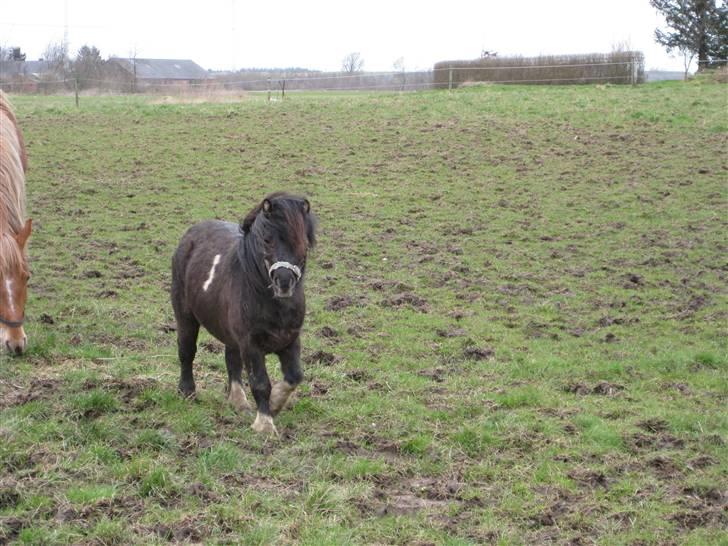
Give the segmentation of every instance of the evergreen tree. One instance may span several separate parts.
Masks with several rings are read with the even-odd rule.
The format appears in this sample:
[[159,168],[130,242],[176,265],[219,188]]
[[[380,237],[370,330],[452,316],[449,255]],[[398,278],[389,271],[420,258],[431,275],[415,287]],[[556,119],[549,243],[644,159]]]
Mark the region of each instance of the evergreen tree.
[[655,40],[666,48],[668,52],[676,49],[686,55],[698,57],[699,69],[725,64],[726,55],[728,51],[728,7],[727,0],[720,0],[720,6],[716,5],[716,0],[650,0],[650,4],[665,17],[669,30],[655,29]]
[[99,51],[96,47],[84,45],[79,50],[73,64],[75,73],[81,88],[93,87],[95,83],[98,87],[98,81],[93,81],[101,79],[103,66],[104,62]]

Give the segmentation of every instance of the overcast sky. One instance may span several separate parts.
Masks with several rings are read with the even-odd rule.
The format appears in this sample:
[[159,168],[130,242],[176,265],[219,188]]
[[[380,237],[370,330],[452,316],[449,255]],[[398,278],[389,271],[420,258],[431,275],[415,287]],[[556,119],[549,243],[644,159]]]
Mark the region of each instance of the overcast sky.
[[181,0],[0,0],[0,46],[20,46],[30,60],[39,58],[49,42],[63,40],[65,27],[72,54],[85,44],[97,46],[105,58],[112,55],[126,57],[135,49],[139,58],[191,59],[206,69],[225,69],[249,67],[300,67],[324,70],[339,70],[345,54],[360,51],[366,70],[389,71],[398,58],[403,58],[407,70],[431,68],[436,61],[477,58],[483,49],[498,51],[500,56],[608,52],[621,43],[645,53],[647,69],[682,70],[682,58],[671,57],[654,42],[654,29],[663,22],[646,0],[450,0],[446,2],[371,0],[358,2],[319,0],[207,0],[200,2]]

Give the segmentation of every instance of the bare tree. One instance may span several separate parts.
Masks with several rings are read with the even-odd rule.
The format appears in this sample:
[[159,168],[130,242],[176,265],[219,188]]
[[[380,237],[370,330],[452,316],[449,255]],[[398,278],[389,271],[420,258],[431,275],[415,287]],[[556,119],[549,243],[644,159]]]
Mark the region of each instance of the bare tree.
[[68,54],[67,46],[64,42],[61,41],[57,42],[50,42],[46,47],[43,53],[43,59],[47,62],[51,72],[63,79],[67,78],[70,66],[70,61]]
[[365,61],[361,58],[361,54],[358,52],[352,52],[345,57],[342,62],[342,71],[346,73],[352,74],[358,72],[362,70]]
[[137,67],[136,63],[138,54],[136,44],[130,52],[129,57],[132,63],[132,71],[133,75],[132,86],[132,93],[137,93]]
[[400,73],[395,76],[395,78],[399,77],[401,86],[400,90],[404,91],[406,84],[406,70],[404,57],[400,57],[394,61],[393,66],[394,70]]

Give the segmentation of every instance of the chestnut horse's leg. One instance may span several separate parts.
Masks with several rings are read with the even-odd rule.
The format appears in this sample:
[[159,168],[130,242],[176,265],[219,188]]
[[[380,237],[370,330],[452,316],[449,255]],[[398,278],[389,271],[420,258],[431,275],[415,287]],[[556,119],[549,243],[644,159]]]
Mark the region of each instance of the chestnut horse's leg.
[[303,375],[300,364],[300,351],[301,349],[300,338],[297,337],[286,349],[277,353],[280,360],[283,377],[283,381],[276,382],[272,389],[270,397],[270,407],[272,415],[277,415],[283,408],[294,390],[303,379]]
[[181,372],[178,389],[185,397],[192,398],[195,394],[195,384],[193,374],[193,361],[196,353],[197,345],[197,338],[200,326],[199,322],[193,317],[187,317],[177,316],[178,355],[180,360]]
[[249,381],[257,406],[257,415],[252,427],[257,432],[263,432],[277,434],[270,410],[269,401],[271,390],[271,385],[265,365],[265,354],[258,350],[251,347],[242,351],[243,358],[248,374]]
[[225,346],[225,358],[228,374],[228,382],[226,391],[228,399],[235,408],[239,410],[250,410],[252,409],[248,401],[242,385],[242,362],[239,349],[236,347]]

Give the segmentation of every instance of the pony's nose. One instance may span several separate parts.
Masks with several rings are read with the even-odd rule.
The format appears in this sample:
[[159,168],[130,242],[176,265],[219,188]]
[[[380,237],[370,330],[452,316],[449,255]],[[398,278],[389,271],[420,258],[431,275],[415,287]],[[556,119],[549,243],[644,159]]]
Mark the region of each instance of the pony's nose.
[[274,280],[274,284],[277,289],[278,295],[290,295],[296,283],[296,278],[293,272],[285,269],[275,271]]
[[22,340],[6,340],[6,348],[9,353],[17,355],[17,356],[22,355],[26,347],[27,343],[27,336],[23,336]]
[[295,282],[294,276],[291,272],[287,271],[281,271],[276,276],[275,281],[279,288],[283,291],[288,291],[292,286]]

